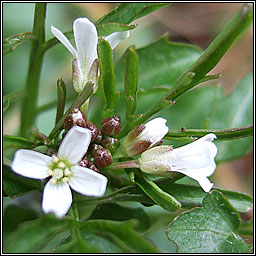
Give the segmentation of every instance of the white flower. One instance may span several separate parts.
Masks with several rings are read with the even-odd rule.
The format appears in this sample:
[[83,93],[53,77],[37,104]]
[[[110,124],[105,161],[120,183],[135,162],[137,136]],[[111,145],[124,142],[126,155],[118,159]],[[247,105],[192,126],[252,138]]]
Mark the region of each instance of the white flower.
[[131,157],[140,154],[157,143],[158,142],[165,136],[169,129],[166,125],[167,120],[163,118],[159,117],[152,120],[145,124],[140,125],[135,128],[129,133],[128,134],[124,140],[123,144],[123,148],[126,154]]
[[15,155],[12,165],[13,171],[26,177],[37,179],[44,179],[48,177],[51,177],[44,188],[42,206],[44,212],[46,213],[53,212],[60,217],[66,214],[72,203],[72,195],[70,187],[77,192],[87,196],[102,196],[105,192],[107,184],[107,178],[101,174],[97,173],[92,170],[78,165],[79,162],[87,151],[89,145],[91,140],[91,134],[90,130],[82,127],[75,126],[69,130],[59,147],[57,156],[53,155],[52,157],[30,150],[18,150]]
[[[74,87],[77,92],[81,92],[87,82],[92,80],[96,80],[95,77],[98,72],[98,60],[97,51],[98,35],[97,30],[94,24],[87,18],[79,18],[74,21],[73,26],[74,37],[76,45],[76,50],[70,42],[62,32],[53,26],[51,26],[51,30],[54,35],[70,52],[76,60],[73,66],[73,70],[75,78]],[[109,43],[112,48],[115,48],[121,41],[129,36],[129,31],[122,32],[115,32],[109,35],[105,38]]]
[[216,135],[211,133],[202,137],[194,142],[191,143],[176,149],[174,149],[170,146],[158,146],[144,152],[139,160],[140,169],[144,172],[161,176],[169,176],[171,172],[179,172],[197,181],[205,192],[209,192],[213,185],[207,177],[213,174],[214,170],[216,169],[216,165],[214,159],[217,153],[217,147],[212,141],[216,139]]

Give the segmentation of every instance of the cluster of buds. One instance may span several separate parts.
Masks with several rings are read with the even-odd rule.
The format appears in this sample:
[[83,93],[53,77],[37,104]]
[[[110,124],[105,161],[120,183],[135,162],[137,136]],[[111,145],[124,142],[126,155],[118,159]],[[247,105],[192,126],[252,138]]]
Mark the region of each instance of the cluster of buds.
[[121,129],[121,120],[119,116],[108,117],[101,122],[101,130],[94,124],[86,119],[85,115],[76,107],[66,118],[64,122],[64,127],[66,131],[70,130],[74,126],[80,126],[89,129],[91,132],[91,144],[89,150],[83,158],[79,163],[79,166],[85,167],[93,170],[99,173],[99,169],[104,168],[109,165],[113,163],[112,155],[120,145],[119,140],[113,137],[118,135]]

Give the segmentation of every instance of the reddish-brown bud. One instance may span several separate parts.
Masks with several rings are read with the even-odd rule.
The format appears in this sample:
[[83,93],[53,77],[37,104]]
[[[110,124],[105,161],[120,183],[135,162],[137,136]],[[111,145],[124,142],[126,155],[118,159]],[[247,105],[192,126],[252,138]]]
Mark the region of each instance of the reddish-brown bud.
[[97,135],[101,134],[100,130],[99,129],[96,125],[89,121],[87,123],[87,127],[90,131],[91,129],[91,137],[92,135],[91,139],[91,142],[93,142],[97,136]]
[[97,167],[99,168],[103,168],[113,163],[113,160],[110,151],[104,148],[98,148],[100,149],[95,149],[93,152],[94,161]]
[[73,126],[78,126],[83,127],[85,128],[87,124],[87,121],[85,116],[83,112],[82,112],[77,108],[76,108],[68,115],[67,116],[64,121],[64,127],[66,130],[70,130]]
[[103,120],[101,123],[102,130],[105,135],[109,135],[114,136],[118,135],[121,129],[121,120],[120,116],[112,116],[114,117],[109,117]]
[[86,158],[84,159],[82,159],[79,163],[78,165],[84,167],[88,167],[89,160]]
[[119,146],[120,144],[119,140],[115,138],[111,137],[108,137],[104,138],[101,144],[103,145],[103,147],[107,149],[113,154]]
[[92,161],[89,161],[87,168],[88,168],[94,171],[99,173],[100,172],[98,168],[96,166]]
[[147,150],[151,146],[152,142],[151,140],[141,140],[143,141],[139,141],[134,144],[130,149],[129,153],[134,156],[142,153]]

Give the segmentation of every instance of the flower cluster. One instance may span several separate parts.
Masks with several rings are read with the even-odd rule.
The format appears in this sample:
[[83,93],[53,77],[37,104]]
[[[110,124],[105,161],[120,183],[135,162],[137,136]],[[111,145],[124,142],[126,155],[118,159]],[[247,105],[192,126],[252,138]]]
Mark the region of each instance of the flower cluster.
[[[87,119],[84,113],[75,107],[64,120],[64,129],[63,138],[57,153],[47,155],[34,151],[21,149],[16,152],[11,166],[13,171],[26,177],[47,181],[43,193],[42,208],[45,213],[53,212],[60,217],[66,214],[72,203],[72,194],[71,189],[86,196],[103,196],[106,190],[108,179],[100,173],[100,170],[113,163],[112,155],[119,147],[120,143],[116,137],[121,131],[121,118],[117,115],[104,119],[101,123],[101,129]],[[213,185],[207,178],[213,173],[216,167],[214,160],[218,149],[212,141],[216,138],[215,134],[209,134],[187,145],[175,149],[171,146],[165,145],[161,146],[162,140],[169,130],[164,118],[158,117],[144,124],[139,125],[127,134],[116,157],[132,157],[141,155],[130,168],[138,167],[144,172],[160,176],[169,176],[174,172],[179,172],[196,180],[205,191],[209,192]],[[81,92],[87,82],[91,81],[95,84],[94,91],[97,89],[98,63],[97,49],[98,35],[95,25],[86,18],[75,19],[73,26],[76,50],[61,31],[52,26],[51,31],[65,46],[75,58],[73,62],[73,83],[76,91]],[[129,32],[115,32],[105,38],[113,49],[118,43],[129,36]]]

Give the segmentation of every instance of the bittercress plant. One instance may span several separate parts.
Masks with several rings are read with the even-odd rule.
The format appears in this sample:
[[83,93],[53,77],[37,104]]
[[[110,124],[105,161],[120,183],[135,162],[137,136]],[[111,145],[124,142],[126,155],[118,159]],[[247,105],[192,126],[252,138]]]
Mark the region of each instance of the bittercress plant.
[[[141,48],[128,44],[139,28],[135,21],[171,3],[121,3],[97,21],[79,14],[73,21],[73,32],[61,32],[62,24],[55,21],[53,25],[47,22],[47,3],[35,3],[34,23],[32,32],[22,32],[3,40],[4,54],[18,54],[18,48],[29,39],[32,43],[25,91],[16,91],[4,96],[4,115],[13,115],[9,108],[17,99],[22,99],[21,121],[15,119],[21,131],[15,135],[3,135],[3,192],[8,204],[4,207],[3,252],[8,253],[150,253],[251,253],[251,247],[243,235],[253,236],[252,222],[248,222],[253,205],[253,197],[244,193],[217,188],[214,173],[219,163],[241,157],[252,148],[253,122],[252,72],[239,81],[233,93],[225,97],[215,82],[221,74],[208,74],[217,64],[235,41],[251,25],[253,9],[252,4],[244,4],[213,41],[203,52],[195,45],[172,42],[165,36]],[[63,44],[73,56],[70,63],[62,63],[72,71],[67,82],[57,79],[57,101],[38,107],[38,98],[45,97],[39,89],[39,80],[46,74],[41,71],[45,53],[59,43]],[[41,113],[56,107],[56,117],[52,117],[52,111],[46,112],[51,132],[46,136],[44,128],[35,124]],[[118,60],[113,49],[126,46]],[[46,41],[45,34],[47,29],[54,36]],[[199,85],[206,81],[212,81],[213,86]],[[50,61],[56,65],[56,57],[53,53]],[[62,77],[64,70],[55,76]],[[78,95],[70,93],[73,88]],[[12,202],[15,197],[18,204]]]

